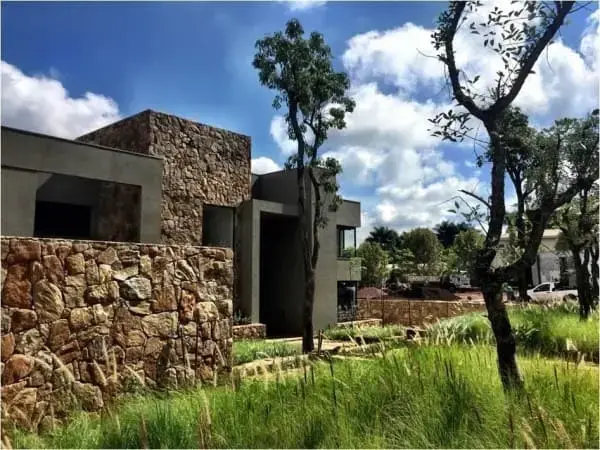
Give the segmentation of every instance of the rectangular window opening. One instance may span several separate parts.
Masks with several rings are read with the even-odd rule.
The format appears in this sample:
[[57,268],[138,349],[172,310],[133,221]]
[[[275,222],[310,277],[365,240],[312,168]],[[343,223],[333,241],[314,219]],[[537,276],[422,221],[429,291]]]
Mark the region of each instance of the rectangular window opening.
[[202,245],[207,246],[233,248],[234,244],[235,208],[229,207],[210,205],[203,205],[202,232]]

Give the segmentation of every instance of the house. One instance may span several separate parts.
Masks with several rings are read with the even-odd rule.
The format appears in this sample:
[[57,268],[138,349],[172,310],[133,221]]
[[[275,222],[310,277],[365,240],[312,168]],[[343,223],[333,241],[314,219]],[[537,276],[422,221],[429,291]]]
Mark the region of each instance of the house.
[[[558,229],[545,229],[536,260],[528,274],[528,285],[533,286],[547,282],[561,282],[571,286],[575,286],[575,276],[571,256],[565,253],[556,250],[556,245],[561,231]],[[508,234],[502,234],[500,241],[500,249],[504,248],[509,239]],[[503,264],[501,250],[497,255],[493,265],[498,265]]]
[[[247,136],[197,123],[167,114],[147,110],[72,140],[65,139],[2,127],[1,142],[2,207],[1,222],[3,236],[39,237],[59,237],[72,239],[224,247],[234,249],[234,306],[254,321],[266,324],[269,335],[300,335],[302,322],[303,268],[298,222],[296,175],[295,171],[281,171],[260,175],[251,175],[251,139]],[[315,330],[337,323],[338,285],[356,284],[361,276],[342,255],[360,225],[360,203],[344,200],[336,212],[328,212],[328,222],[321,232],[321,252],[316,274],[314,317]]]

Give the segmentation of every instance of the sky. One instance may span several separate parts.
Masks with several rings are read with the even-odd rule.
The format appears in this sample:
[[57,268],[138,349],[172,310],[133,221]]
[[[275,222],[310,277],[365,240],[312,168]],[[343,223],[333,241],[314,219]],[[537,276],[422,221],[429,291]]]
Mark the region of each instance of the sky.
[[[298,18],[307,32],[320,31],[333,51],[335,69],[348,72],[351,82],[350,95],[356,100],[356,109],[347,119],[347,129],[332,133],[322,152],[324,156],[334,156],[342,162],[341,195],[362,202],[362,228],[358,234],[361,241],[375,225],[388,226],[400,231],[422,226],[431,227],[445,219],[461,219],[448,212],[460,188],[486,195],[489,191],[489,166],[476,167],[474,142],[447,144],[432,136],[428,120],[451,106],[441,63],[435,59],[430,37],[436,20],[447,4],[440,2],[334,2],[301,0],[286,2],[3,2],[1,6],[1,124],[70,139],[148,108],[249,135],[252,140],[252,171],[258,174],[280,169],[295,145],[287,137],[282,112],[272,109],[273,92],[262,86],[251,64],[256,40],[283,28],[289,19]],[[598,106],[599,89],[598,62],[600,13],[594,4],[573,14],[553,44],[546,50],[514,103],[527,112],[533,125],[544,128],[560,117],[582,117]],[[457,37],[457,63],[471,74],[480,74],[483,85],[492,82],[500,62],[496,56],[483,48],[481,40],[466,34]],[[485,2],[484,10],[495,4],[509,5],[509,1]],[[511,190],[507,189],[507,202],[514,201]]]

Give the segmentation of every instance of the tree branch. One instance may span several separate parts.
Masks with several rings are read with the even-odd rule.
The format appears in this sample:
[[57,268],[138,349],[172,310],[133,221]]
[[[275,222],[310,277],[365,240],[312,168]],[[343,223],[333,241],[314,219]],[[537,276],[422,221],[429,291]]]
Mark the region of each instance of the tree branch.
[[473,193],[462,189],[459,189],[459,192],[463,193],[481,202],[482,203],[489,209],[491,206],[488,201],[485,200],[481,197],[476,194]]

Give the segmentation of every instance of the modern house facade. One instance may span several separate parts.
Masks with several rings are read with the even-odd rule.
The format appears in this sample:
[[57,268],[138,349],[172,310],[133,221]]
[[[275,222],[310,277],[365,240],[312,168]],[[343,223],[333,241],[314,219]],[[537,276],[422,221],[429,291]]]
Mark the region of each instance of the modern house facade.
[[[148,110],[72,140],[68,140],[2,127],[2,236],[45,237],[119,242],[132,242],[231,248],[234,254],[234,307],[255,322],[266,323],[269,335],[300,335],[303,288],[302,257],[298,232],[296,172],[282,171],[261,175],[251,175],[251,141],[249,137],[154,111]],[[315,330],[337,323],[338,291],[339,283],[352,284],[360,279],[360,268],[354,269],[340,250],[355,238],[355,229],[360,226],[360,203],[344,200],[337,211],[328,213],[327,225],[321,230],[321,253],[317,269],[314,317]]]
[[[571,255],[561,252],[556,249],[556,245],[561,232],[559,229],[547,229],[544,232],[536,260],[528,274],[528,284],[531,286],[537,286],[538,284],[550,282],[560,282],[570,286],[575,286],[575,274]],[[508,235],[501,235],[500,248],[503,248],[507,243],[509,238]],[[502,264],[502,258],[499,252],[495,261],[496,266]]]

